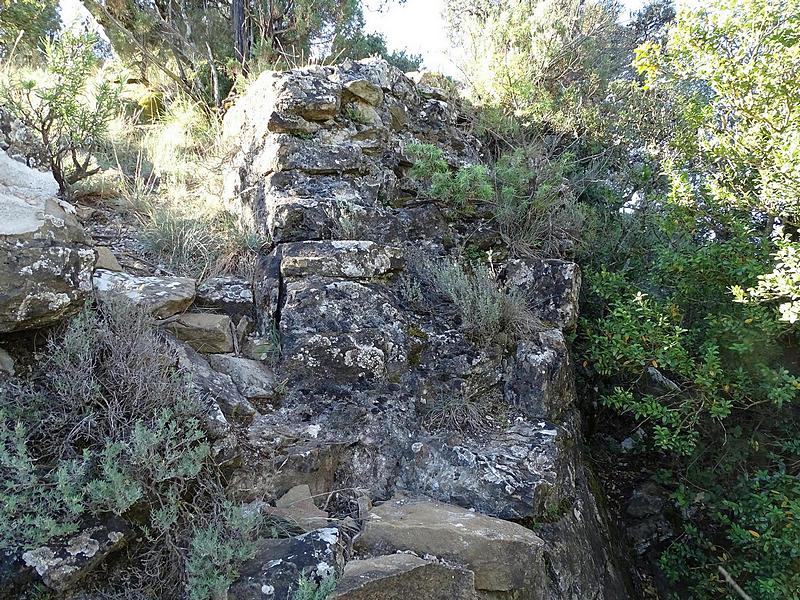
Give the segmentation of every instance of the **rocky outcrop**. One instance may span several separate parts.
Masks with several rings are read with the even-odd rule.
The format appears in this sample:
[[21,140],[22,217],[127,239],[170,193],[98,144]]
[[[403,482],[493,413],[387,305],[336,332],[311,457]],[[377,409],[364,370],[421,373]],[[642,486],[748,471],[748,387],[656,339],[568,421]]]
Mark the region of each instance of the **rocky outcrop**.
[[[273,248],[261,257],[253,291],[258,335],[279,332],[281,349],[273,377],[283,383],[279,401],[257,414],[248,428],[243,464],[231,477],[229,494],[242,501],[277,499],[301,484],[315,497],[325,496],[332,519],[346,515],[360,493],[384,503],[360,515],[361,529],[334,598],[386,597],[435,598],[437,592],[410,591],[411,574],[440,583],[456,598],[624,598],[626,593],[604,521],[590,492],[578,450],[580,431],[569,351],[564,332],[576,326],[580,275],[576,265],[565,261],[516,259],[495,266],[508,289],[517,289],[544,325],[530,336],[514,341],[500,335],[494,344],[477,344],[459,324],[458,312],[433,289],[424,262],[447,256],[477,227],[489,248],[501,239],[491,222],[449,223],[444,208],[418,195],[418,184],[408,179],[404,146],[415,140],[439,145],[452,167],[477,162],[481,144],[458,128],[458,113],[438,94],[422,94],[409,79],[380,60],[367,60],[335,67],[314,67],[261,75],[225,118],[225,134],[234,152],[226,178],[227,200],[273,240]],[[467,420],[449,419],[448,412],[464,410]],[[409,282],[416,287],[417,298],[408,298]],[[411,553],[407,559],[392,558],[396,551]]]
[[[0,267],[0,279],[15,277],[0,293],[0,332],[49,324],[78,305],[92,284],[99,297],[121,296],[143,307],[158,320],[178,368],[190,377],[195,395],[208,408],[204,424],[214,458],[224,467],[227,497],[280,523],[281,539],[262,539],[226,596],[231,600],[257,599],[290,600],[302,580],[337,586],[331,597],[341,600],[607,600],[629,597],[603,515],[591,493],[579,450],[581,437],[567,333],[577,325],[579,267],[567,261],[512,258],[491,263],[499,285],[525,300],[537,323],[524,336],[498,330],[491,339],[477,339],[435,284],[431,271],[479,236],[482,249],[500,248],[501,236],[492,219],[459,216],[421,194],[419,184],[408,177],[407,145],[415,140],[438,145],[452,168],[479,161],[480,143],[459,127],[461,118],[444,93],[415,83],[380,59],[262,74],[227,114],[223,128],[231,151],[224,201],[273,241],[262,250],[252,280],[219,276],[202,282],[180,277],[134,275],[123,271],[110,252],[103,252],[91,277],[95,256],[56,199],[34,194],[33,204],[17,191],[0,241],[28,251]],[[97,529],[81,538],[94,551],[39,549],[12,562],[60,593],[125,541]],[[55,247],[63,249],[64,265],[43,261]],[[24,298],[46,298],[45,290],[65,297],[48,305]],[[25,269],[45,271],[26,284]],[[7,372],[15,366],[0,355],[0,368]]]
[[57,197],[58,187],[50,174],[33,170],[12,159],[4,152],[0,150],[0,333],[39,328],[50,325],[78,310],[91,290],[91,278],[95,257],[95,253],[86,234],[75,218],[73,207]]

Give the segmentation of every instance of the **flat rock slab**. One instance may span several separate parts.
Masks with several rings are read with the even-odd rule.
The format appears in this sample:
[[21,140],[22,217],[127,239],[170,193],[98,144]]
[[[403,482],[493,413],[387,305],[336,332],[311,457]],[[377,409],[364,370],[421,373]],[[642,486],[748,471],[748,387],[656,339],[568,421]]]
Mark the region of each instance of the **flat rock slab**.
[[287,244],[282,248],[281,271],[285,277],[297,277],[311,275],[348,278],[370,278],[380,276],[402,268],[403,263],[401,249],[385,246],[369,241],[335,240],[333,241],[319,241],[299,242]]
[[127,298],[136,304],[144,308],[155,317],[163,319],[185,311],[195,298],[196,289],[195,280],[189,278],[179,277],[136,276],[126,273],[97,269],[94,274],[93,281],[94,287],[97,293],[102,296],[110,296],[119,295]]
[[227,596],[228,600],[290,600],[297,589],[299,580],[302,576],[317,582],[329,576],[336,576],[340,573],[344,563],[344,544],[337,528],[323,528],[292,538],[263,540],[255,556],[240,569],[241,576],[230,588]]
[[345,565],[344,572],[329,600],[474,600],[476,596],[474,585],[474,574],[469,570],[451,567],[441,563],[422,559],[411,554],[401,553],[360,560],[352,560]]
[[187,343],[196,351],[206,353],[229,353],[234,351],[234,332],[230,317],[226,315],[220,315],[208,313],[184,313],[166,324],[165,328],[179,339]]
[[361,553],[384,554],[400,551],[411,551],[419,555],[430,555],[464,566],[475,573],[475,589],[490,591],[532,591],[546,579],[543,558],[543,540],[521,525],[483,515],[466,509],[421,498],[402,497],[396,497],[373,508],[360,534],[355,541],[355,546]]

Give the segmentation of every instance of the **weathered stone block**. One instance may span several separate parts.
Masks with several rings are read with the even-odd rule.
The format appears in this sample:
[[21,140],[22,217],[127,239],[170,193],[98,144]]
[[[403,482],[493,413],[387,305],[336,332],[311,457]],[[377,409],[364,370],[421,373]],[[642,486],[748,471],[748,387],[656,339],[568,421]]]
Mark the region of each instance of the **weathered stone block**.
[[189,278],[176,277],[136,276],[126,273],[97,269],[94,274],[92,281],[96,292],[102,297],[121,296],[142,307],[155,317],[163,319],[182,312],[187,309],[194,299],[195,295],[195,281]]
[[[358,551],[381,554],[399,551],[411,551],[421,555],[430,555],[463,565],[474,572],[476,589],[489,591],[534,590],[544,582],[543,541],[531,531],[517,524],[483,515],[474,511],[421,498],[396,497],[375,507],[354,543]],[[532,594],[530,598],[540,597]]]

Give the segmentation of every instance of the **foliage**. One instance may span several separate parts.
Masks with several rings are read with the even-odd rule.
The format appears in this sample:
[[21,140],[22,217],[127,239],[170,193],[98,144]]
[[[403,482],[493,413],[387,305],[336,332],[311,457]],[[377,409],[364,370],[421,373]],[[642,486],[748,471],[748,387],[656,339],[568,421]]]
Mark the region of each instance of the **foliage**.
[[479,206],[490,209],[493,213],[503,239],[513,256],[558,256],[564,253],[564,244],[577,239],[581,218],[568,175],[575,169],[574,158],[569,152],[550,158],[541,154],[541,149],[532,144],[501,154],[491,172],[485,165],[472,165],[459,168],[455,173],[451,172],[441,149],[431,144],[414,143],[406,146],[405,152],[414,162],[409,172],[410,177],[423,183],[429,196],[446,203],[458,217],[473,215]]
[[298,583],[298,589],[292,594],[292,600],[325,600],[334,591],[336,584],[336,579],[332,574],[322,580],[319,584],[305,576],[301,577]]
[[66,32],[52,42],[44,42],[46,73],[45,81],[23,80],[13,77],[0,86],[0,100],[14,117],[36,133],[49,167],[62,193],[77,182],[98,172],[100,168],[92,165],[92,159],[106,141],[108,123],[116,110],[117,92],[108,81],[90,87],[89,82],[98,62],[93,50],[96,38],[85,34],[79,36]]
[[602,118],[599,108],[614,74],[624,66],[625,55],[618,42],[623,33],[617,19],[618,7],[614,3],[601,1],[582,2],[578,0],[537,0],[533,2],[477,0],[448,0],[446,10],[453,33],[465,47],[465,64],[475,101],[482,106],[499,107],[502,112],[555,131],[580,133]]
[[207,598],[224,583],[234,579],[236,566],[251,555],[260,524],[258,515],[245,515],[225,499],[201,420],[205,409],[185,374],[176,368],[176,355],[155,330],[151,317],[124,301],[112,301],[85,308],[68,326],[60,338],[52,337],[41,368],[30,381],[13,380],[2,388],[3,411],[0,415],[0,470],[3,474],[0,547],[30,549],[60,535],[75,532],[84,517],[115,513],[138,528],[142,542],[134,546],[131,565],[118,574],[125,583],[112,580],[94,582],[104,593],[118,585],[162,598],[178,598],[186,588],[191,598]]
[[29,56],[39,49],[42,40],[46,39],[55,33],[59,25],[58,4],[57,0],[1,0],[0,5],[0,58],[9,59],[8,55],[13,49],[18,55],[20,51]]
[[248,512],[226,501],[221,506],[218,514],[213,517],[207,525],[198,529],[192,537],[186,564],[189,600],[205,600],[209,598],[216,598],[225,593],[237,576],[238,566],[253,556],[256,550],[255,540],[261,526],[261,519],[257,511]]
[[446,260],[430,266],[430,276],[436,290],[455,305],[465,327],[479,340],[485,344],[496,340],[499,334],[505,334],[510,339],[523,338],[542,326],[527,304],[525,299],[515,290],[506,290],[501,287],[492,271],[484,264],[477,264],[467,268],[457,262]]
[[[712,218],[724,225],[731,215],[739,213],[762,228],[765,243],[770,244],[775,224],[780,223],[784,235],[774,271],[747,294],[753,299],[782,299],[784,318],[792,322],[800,308],[792,282],[796,280],[797,232],[800,222],[800,109],[793,100],[800,92],[800,80],[794,75],[800,63],[800,39],[797,34],[800,24],[800,3],[718,0],[712,7],[681,11],[669,34],[666,45],[648,41],[638,49],[634,64],[643,76],[645,89],[667,89],[704,108],[699,142],[687,148],[679,145],[672,148],[675,163],[671,168],[676,190],[681,192],[681,200],[703,206]],[[683,190],[686,181],[697,181],[692,190]]]
[[347,39],[339,38],[332,49],[331,56],[338,61],[348,58],[354,60],[375,56],[382,57],[390,64],[404,72],[418,71],[422,67],[423,59],[421,55],[408,53],[404,50],[390,52],[382,35],[374,33],[365,34],[360,32]]

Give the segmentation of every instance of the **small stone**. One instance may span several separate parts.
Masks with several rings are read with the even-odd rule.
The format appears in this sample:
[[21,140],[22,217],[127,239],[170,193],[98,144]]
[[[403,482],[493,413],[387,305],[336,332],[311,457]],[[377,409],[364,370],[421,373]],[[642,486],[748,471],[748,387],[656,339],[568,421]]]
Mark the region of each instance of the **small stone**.
[[15,363],[13,359],[9,353],[5,349],[0,348],[0,373],[5,373],[12,376],[15,372]]
[[265,512],[284,519],[297,525],[307,531],[326,527],[329,523],[329,517],[328,513],[319,509],[315,504],[308,485],[303,484],[294,487],[276,501],[276,507],[265,507]]
[[95,263],[95,269],[104,269],[109,271],[118,272],[124,271],[115,256],[109,248],[104,246],[97,246],[95,249],[97,256]]

